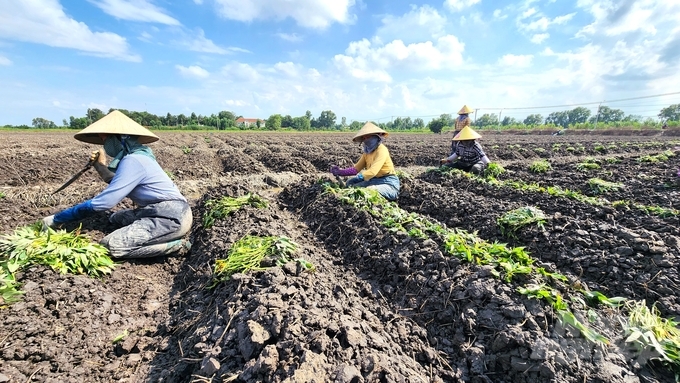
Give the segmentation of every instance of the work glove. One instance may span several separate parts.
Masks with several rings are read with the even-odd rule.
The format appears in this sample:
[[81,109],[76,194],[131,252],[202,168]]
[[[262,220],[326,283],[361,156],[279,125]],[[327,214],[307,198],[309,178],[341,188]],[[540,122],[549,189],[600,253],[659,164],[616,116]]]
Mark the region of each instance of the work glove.
[[332,169],[331,171],[333,175],[340,176],[354,176],[358,174],[358,172],[354,167],[350,167],[345,169],[340,169],[336,167],[336,169]]
[[340,169],[337,165],[332,165],[330,168],[330,173],[335,176],[337,176]]
[[447,163],[450,161],[446,158],[442,158],[444,159],[440,159],[440,165],[442,165]]
[[54,215],[51,215],[44,218],[43,217],[42,223],[42,227],[41,231],[43,232],[48,231],[49,228],[53,228],[55,226],[54,219]]

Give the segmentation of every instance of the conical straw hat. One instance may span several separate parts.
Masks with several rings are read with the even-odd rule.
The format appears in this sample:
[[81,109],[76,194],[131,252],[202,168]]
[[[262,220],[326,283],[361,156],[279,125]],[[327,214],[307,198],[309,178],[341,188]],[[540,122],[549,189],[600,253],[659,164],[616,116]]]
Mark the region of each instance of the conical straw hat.
[[458,113],[459,115],[464,114],[468,114],[473,112],[473,111],[469,106],[465,105],[460,109],[460,111]]
[[99,136],[100,133],[107,134],[113,134],[137,136],[139,144],[145,144],[157,141],[159,137],[130,118],[118,110],[114,110],[104,117],[74,135],[74,138],[80,141],[95,144],[104,144],[103,140]]
[[452,139],[455,140],[461,141],[465,140],[474,140],[482,137],[481,135],[468,126],[466,126]]
[[382,135],[386,137],[389,134],[377,126],[370,122],[367,122],[355,135],[353,138],[353,141],[357,142],[359,138],[363,136],[374,134],[378,134]]

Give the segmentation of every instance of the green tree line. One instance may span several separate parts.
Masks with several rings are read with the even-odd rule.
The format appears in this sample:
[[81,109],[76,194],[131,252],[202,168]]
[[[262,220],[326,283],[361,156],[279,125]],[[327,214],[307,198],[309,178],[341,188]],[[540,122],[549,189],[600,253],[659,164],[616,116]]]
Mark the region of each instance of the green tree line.
[[[621,109],[613,109],[607,106],[600,106],[596,114],[592,115],[591,111],[584,107],[577,107],[571,110],[552,112],[545,118],[540,114],[530,114],[523,121],[507,116],[500,120],[498,114],[483,114],[471,124],[478,128],[502,126],[509,127],[537,127],[541,125],[546,125],[565,128],[587,123],[593,125],[600,124],[617,126],[627,123],[634,124],[657,125],[656,121],[650,118],[645,120],[642,116],[629,114],[627,117]],[[449,114],[443,114],[428,123],[428,129],[436,133],[440,132],[445,128],[454,126],[455,118]],[[660,110],[658,116],[662,122],[680,122],[680,104],[674,104]]]

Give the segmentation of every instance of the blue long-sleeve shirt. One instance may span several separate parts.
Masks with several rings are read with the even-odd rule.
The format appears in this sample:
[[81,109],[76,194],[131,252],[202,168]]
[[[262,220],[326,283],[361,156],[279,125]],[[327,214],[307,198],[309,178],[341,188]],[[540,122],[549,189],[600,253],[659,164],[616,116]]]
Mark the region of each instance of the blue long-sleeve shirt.
[[115,175],[111,180],[108,187],[92,199],[55,214],[54,220],[56,224],[85,218],[93,212],[109,210],[128,197],[139,206],[143,206],[164,201],[178,200],[187,202],[176,186],[156,161],[145,155],[135,153],[124,156],[118,165]]

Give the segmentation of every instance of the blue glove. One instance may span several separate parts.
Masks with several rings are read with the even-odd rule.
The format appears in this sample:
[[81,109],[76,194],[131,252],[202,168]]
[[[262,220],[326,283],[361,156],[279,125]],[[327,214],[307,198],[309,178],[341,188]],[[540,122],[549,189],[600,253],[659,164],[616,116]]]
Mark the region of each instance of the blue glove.
[[80,220],[94,213],[91,200],[89,200],[74,206],[70,208],[64,210],[54,215],[53,222],[54,225],[59,224],[66,222]]
[[360,173],[355,177],[361,181],[364,181],[364,177],[362,173]]

